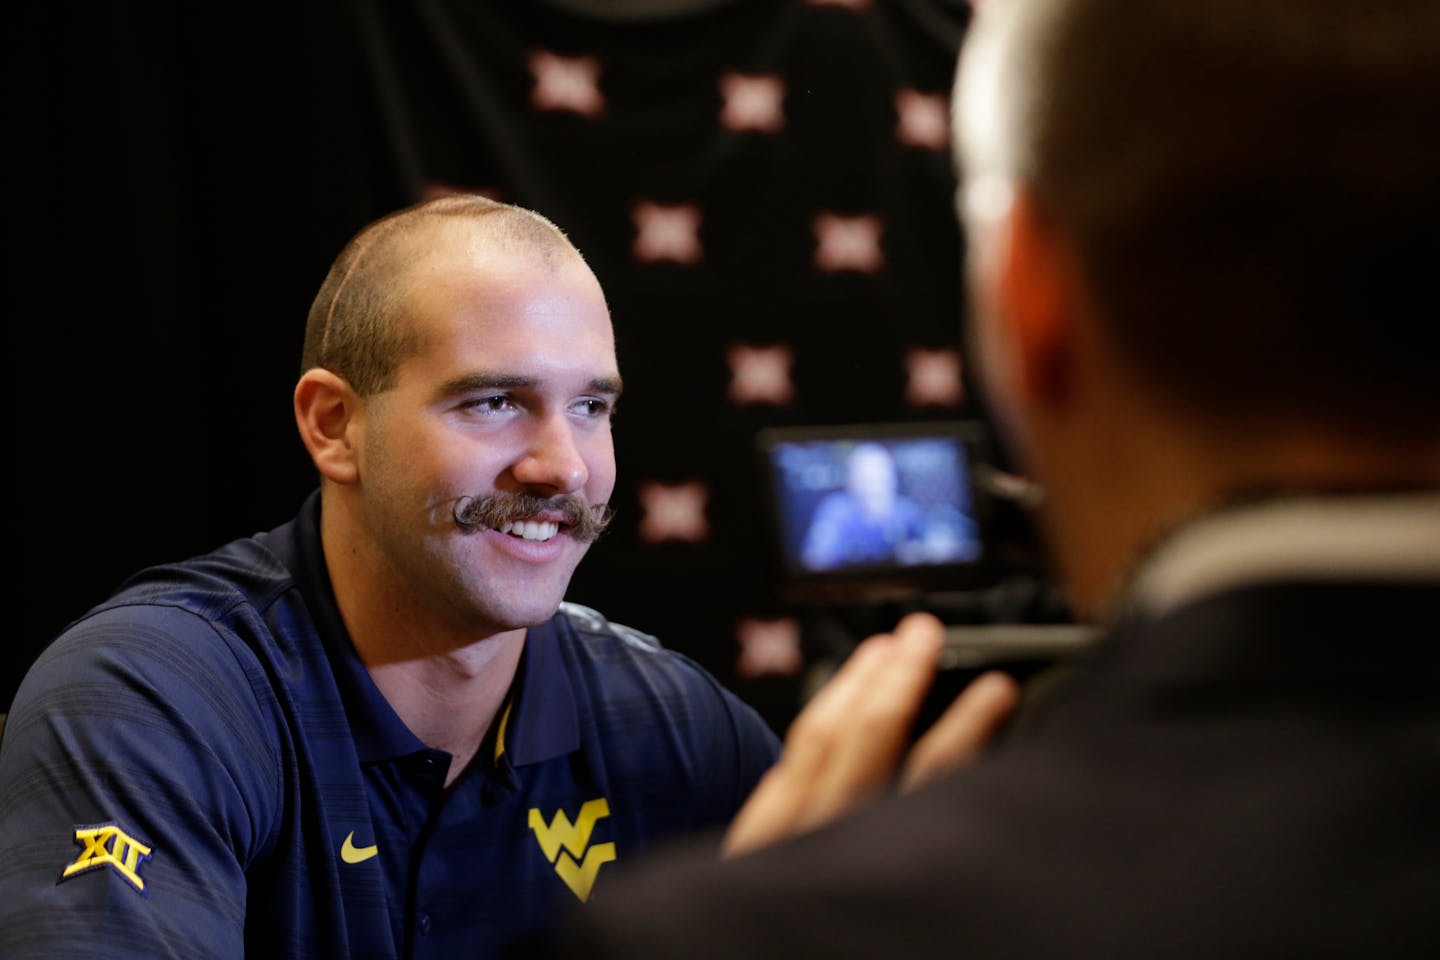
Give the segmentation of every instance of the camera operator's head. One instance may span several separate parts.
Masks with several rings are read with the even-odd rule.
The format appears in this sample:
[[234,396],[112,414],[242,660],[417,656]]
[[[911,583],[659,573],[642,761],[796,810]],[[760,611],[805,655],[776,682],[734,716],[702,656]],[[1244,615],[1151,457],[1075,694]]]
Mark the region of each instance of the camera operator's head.
[[956,131],[962,182],[960,204],[971,244],[972,328],[986,388],[1015,450],[1047,488],[1047,524],[1078,603],[1093,609],[1138,542],[1203,502],[1255,489],[1435,484],[1440,384],[1433,355],[1419,346],[1428,321],[1433,226],[1440,218],[1440,96],[1440,7],[1426,0],[1147,0],[991,0],[978,6],[957,80]]

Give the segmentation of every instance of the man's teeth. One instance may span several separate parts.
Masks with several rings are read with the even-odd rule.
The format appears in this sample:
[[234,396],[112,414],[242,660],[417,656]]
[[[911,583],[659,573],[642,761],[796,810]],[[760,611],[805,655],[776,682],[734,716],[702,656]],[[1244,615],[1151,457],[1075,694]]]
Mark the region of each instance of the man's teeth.
[[499,528],[499,532],[508,534],[532,541],[545,541],[550,539],[558,533],[560,523],[548,521],[512,521]]

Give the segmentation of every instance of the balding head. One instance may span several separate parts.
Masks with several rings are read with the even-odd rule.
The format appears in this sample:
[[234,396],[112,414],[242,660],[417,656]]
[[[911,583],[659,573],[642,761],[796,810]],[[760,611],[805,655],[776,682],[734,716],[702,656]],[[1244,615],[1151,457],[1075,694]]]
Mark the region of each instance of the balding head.
[[564,263],[584,259],[556,225],[536,212],[476,195],[451,195],[413,205],[377,220],[360,231],[337,256],[311,307],[307,322],[301,372],[319,367],[341,376],[362,397],[386,390],[392,383],[398,365],[421,348],[417,332],[405,319],[405,307],[418,267],[438,250],[464,243],[477,260],[492,251],[497,257],[520,255],[552,270]]

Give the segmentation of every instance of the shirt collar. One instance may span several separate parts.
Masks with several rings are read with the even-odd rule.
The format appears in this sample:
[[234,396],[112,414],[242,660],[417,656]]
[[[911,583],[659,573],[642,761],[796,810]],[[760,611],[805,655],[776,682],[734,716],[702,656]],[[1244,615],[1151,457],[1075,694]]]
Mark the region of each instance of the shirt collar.
[[1219,511],[1186,524],[1161,545],[1138,572],[1126,597],[1126,607],[1156,617],[1196,600],[1250,584],[1283,580],[1440,580],[1440,489],[1398,494],[1318,495],[1275,499]]
[[[326,650],[349,723],[360,762],[376,762],[407,756],[430,749],[403,723],[373,681],[341,619],[325,562],[320,532],[320,495],[316,490],[308,496],[295,519],[264,536],[267,544],[292,572]],[[579,746],[579,725],[556,618],[528,630],[517,678],[502,714],[495,759],[507,756],[512,765],[535,763],[572,752]]]
[[570,672],[562,637],[569,629],[567,622],[558,616],[528,630],[515,685],[506,710],[508,717],[497,744],[497,760],[507,758],[512,765],[520,766],[537,763],[573,752],[580,745],[580,730]]

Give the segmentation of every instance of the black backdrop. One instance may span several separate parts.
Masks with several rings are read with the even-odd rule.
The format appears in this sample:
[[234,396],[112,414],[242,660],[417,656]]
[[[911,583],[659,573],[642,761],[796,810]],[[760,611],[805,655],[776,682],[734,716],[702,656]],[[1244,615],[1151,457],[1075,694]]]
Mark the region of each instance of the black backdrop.
[[[611,301],[627,395],[616,425],[619,521],[581,566],[570,595],[695,656],[784,726],[801,688],[792,614],[778,598],[752,443],[762,426],[984,416],[953,367],[962,342],[961,239],[950,212],[954,181],[939,126],[969,8],[957,0],[590,0],[416,0],[317,0],[308,4],[169,10],[125,2],[65,8],[19,37],[13,220],[11,423],[21,432],[10,459],[19,516],[11,661],[0,678],[0,708],[45,640],[143,564],[185,557],[285,520],[314,482],[289,413],[306,309],[335,251],[358,226],[399,205],[449,189],[478,190],[540,210],[564,228],[593,265]],[[685,510],[665,523],[664,494]],[[742,637],[763,638],[747,661]]]

